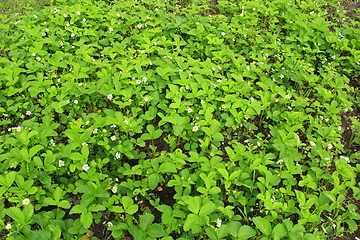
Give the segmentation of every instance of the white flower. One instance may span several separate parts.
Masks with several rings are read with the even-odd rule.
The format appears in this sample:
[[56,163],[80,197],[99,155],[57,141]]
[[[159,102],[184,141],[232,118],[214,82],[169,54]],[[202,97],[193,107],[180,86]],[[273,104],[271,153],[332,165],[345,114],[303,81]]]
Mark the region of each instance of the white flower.
[[146,77],[142,77],[142,81],[145,82],[147,82],[147,78]]
[[199,127],[197,126],[193,126],[192,131],[194,132],[198,131]]
[[44,32],[43,31],[42,36],[46,36],[46,33]]
[[150,61],[149,60],[149,65],[153,65],[154,64]]
[[188,108],[187,111],[189,113],[193,112],[192,108]]
[[74,103],[77,104],[78,104],[78,100],[74,100]]
[[282,74],[281,73],[279,77],[282,79],[284,78],[284,75]]
[[26,111],[26,115],[29,116],[32,114],[31,111]]
[[90,122],[88,119],[85,123],[85,125],[88,125]]
[[73,33],[72,32],[70,36],[73,37],[76,35]]
[[114,29],[111,27],[109,27],[109,32],[112,32]]
[[218,79],[217,82],[220,83],[223,81],[220,79]]
[[309,142],[311,147],[312,145],[313,147],[316,146],[316,143],[312,141]]
[[18,126],[14,128],[17,132],[20,132],[21,130],[21,126]]
[[138,24],[137,26],[140,30],[142,28],[142,24]]
[[250,66],[247,66],[246,68],[249,72],[250,70]]
[[333,146],[330,142],[328,145],[328,149],[332,149],[333,147]]
[[65,166],[65,165],[64,161],[60,160],[58,162],[59,167],[61,167]]
[[220,107],[223,109],[227,109],[227,108],[224,104]]
[[98,128],[94,128],[96,129],[93,129],[93,134],[96,134],[98,132]]
[[118,152],[117,151],[115,155],[116,159],[119,159],[121,157],[121,153]]
[[66,99],[67,104],[71,103],[70,102],[69,98],[67,101]]
[[34,18],[38,18],[37,15],[33,15]]
[[219,228],[221,227],[222,221],[222,220],[218,218],[216,221],[216,227]]
[[149,98],[148,97],[144,97],[144,101],[147,102],[149,101]]
[[81,14],[80,11],[76,11],[76,15],[80,15]]
[[221,36],[225,36],[225,32],[221,32]]
[[287,107],[289,108],[287,109],[292,110],[292,107],[290,106]]
[[122,121],[127,125],[129,124],[129,121],[127,120]]
[[117,17],[120,17],[121,16],[118,12],[117,15]]
[[114,185],[111,189],[112,192],[115,193],[117,192],[117,187],[115,186]]
[[84,84],[82,83],[78,83],[78,86],[82,86]]
[[30,202],[31,201],[27,198],[26,198],[22,201],[22,205],[24,205],[24,206],[29,204]]
[[107,227],[109,227],[113,226],[113,223],[109,222],[106,223]]
[[285,161],[283,159],[279,159],[276,163],[279,164]]
[[83,148],[84,147],[89,145],[88,144],[84,142],[85,143],[82,143]]
[[85,22],[86,22],[86,18],[83,18],[82,21]]
[[7,223],[9,224],[6,224],[5,228],[8,230],[10,230],[12,228],[11,224]]
[[49,32],[49,29],[47,28],[44,29],[46,30],[44,31]]
[[109,138],[113,141],[117,140],[116,139],[116,136],[114,135]]
[[65,18],[69,15],[66,14],[63,14],[63,15]]
[[142,80],[138,80],[140,79],[136,80],[136,84],[141,84]]
[[41,57],[36,57],[36,60],[39,61],[41,60]]
[[61,40],[60,42],[60,46],[63,46],[64,44]]
[[108,131],[105,129],[102,130],[104,134],[105,133]]
[[112,100],[113,96],[112,94],[108,94],[107,97],[109,100]]
[[66,25],[66,27],[70,27],[70,23],[66,23],[65,27]]
[[115,128],[116,126],[116,124],[114,124],[110,125],[111,128]]
[[90,168],[88,164],[84,164],[82,167],[83,170],[87,172]]
[[286,99],[290,99],[291,98],[290,95],[286,95],[285,98]]

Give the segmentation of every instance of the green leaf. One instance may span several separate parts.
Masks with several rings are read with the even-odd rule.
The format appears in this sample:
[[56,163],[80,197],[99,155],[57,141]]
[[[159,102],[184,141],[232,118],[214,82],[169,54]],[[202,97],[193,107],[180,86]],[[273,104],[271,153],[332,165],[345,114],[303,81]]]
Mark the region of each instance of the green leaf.
[[247,239],[252,237],[256,235],[256,231],[249,226],[247,225],[241,226],[241,223],[239,222],[233,221],[228,224],[229,233],[237,239]]
[[111,212],[122,213],[124,212],[124,209],[120,206],[113,206],[109,208],[110,213]]
[[182,199],[185,203],[187,203],[189,210],[194,213],[197,214],[199,213],[201,204],[201,198],[199,197],[184,196]]
[[84,159],[83,155],[77,152],[73,152],[70,156],[69,158],[75,161],[79,161],[84,160]]
[[343,220],[348,224],[348,226],[350,230],[351,231],[353,232],[357,230],[357,222],[356,224],[355,220],[351,219],[345,219],[347,220]]
[[54,192],[53,195],[54,200],[57,202],[59,202],[63,195],[62,192],[63,194],[63,192],[60,187],[57,187]]
[[270,222],[266,219],[261,217],[257,217],[253,218],[253,221],[258,229],[264,234],[267,236],[270,236],[271,232],[271,226]]
[[60,201],[58,205],[60,208],[69,209],[71,206],[70,202],[66,200],[61,200],[63,201]]
[[165,163],[161,164],[158,170],[159,173],[174,172],[172,173],[177,172],[177,170],[174,163],[167,162],[163,162]]
[[124,209],[126,213],[131,215],[137,212],[138,210],[138,205],[134,204],[133,200],[129,197],[125,196],[123,198],[122,196],[121,202],[123,205]]
[[228,226],[223,224],[224,225],[219,226],[221,227],[217,229],[216,234],[218,239],[222,239],[227,235],[228,235],[229,230]]
[[134,203],[132,199],[131,198],[127,196],[123,196],[121,199],[121,203],[122,203],[125,209],[132,205]]
[[219,142],[224,141],[224,136],[219,132],[215,132],[212,136],[212,137],[215,142]]
[[131,215],[136,213],[138,210],[138,205],[131,205],[131,206],[125,209],[125,211],[126,213]]
[[37,145],[33,147],[29,150],[29,157],[32,158],[36,153],[44,148],[42,145]]
[[216,240],[218,239],[216,235],[215,230],[213,227],[207,227],[205,230],[206,233],[208,237],[212,240]]
[[189,214],[186,219],[183,227],[186,232],[190,230],[195,225],[196,225],[200,217],[197,215],[193,214]]
[[154,219],[154,215],[153,214],[145,213],[144,215],[140,216],[140,221],[139,226],[142,230],[146,232],[146,231],[150,225],[151,225]]
[[26,224],[25,221],[25,217],[23,212],[17,207],[11,207],[7,209],[5,209],[5,213],[13,219],[14,219],[14,221],[20,224]]
[[209,202],[207,203],[201,207],[199,214],[201,216],[206,216],[210,214],[216,210],[217,208],[217,207],[213,202]]
[[256,231],[249,226],[248,225],[244,225],[243,227],[242,225],[238,231],[238,238],[239,240],[242,239],[248,239],[256,235]]
[[165,232],[162,226],[158,224],[152,224],[146,231],[146,233],[152,237],[157,238],[161,237],[165,235]]
[[49,205],[57,205],[57,203],[54,199],[50,198],[45,198],[44,200],[44,204]]
[[70,214],[79,213],[83,213],[87,211],[87,207],[86,207],[82,205],[76,205],[72,207],[70,211]]
[[90,206],[89,207],[89,211],[94,212],[98,212],[107,210],[106,209],[106,207],[104,205],[100,204],[94,204]]
[[220,193],[221,191],[222,190],[218,187],[213,187],[209,190],[209,194],[215,195],[216,194]]
[[152,135],[153,139],[157,139],[158,138],[162,135],[163,131],[161,129],[157,129]]
[[282,224],[278,223],[280,224],[277,224],[274,228],[272,232],[272,235],[275,239],[275,237],[280,239],[286,236],[287,235],[287,231],[286,227]]
[[10,171],[12,172],[8,172],[6,175],[4,183],[5,181],[5,187],[10,187],[13,183],[17,174],[18,173],[14,171]]
[[83,157],[83,159],[87,159],[89,155],[89,150],[88,146],[83,146],[81,150],[81,153]]
[[166,205],[159,205],[156,207],[160,212],[165,213],[171,215],[172,213],[172,208],[170,206]]
[[89,229],[91,225],[93,220],[93,216],[91,212],[85,211],[87,212],[82,213],[80,217],[80,220],[82,224],[85,229]]
[[154,190],[158,185],[159,183],[159,179],[160,179],[158,174],[156,173],[152,173],[148,178],[148,186],[150,190]]

